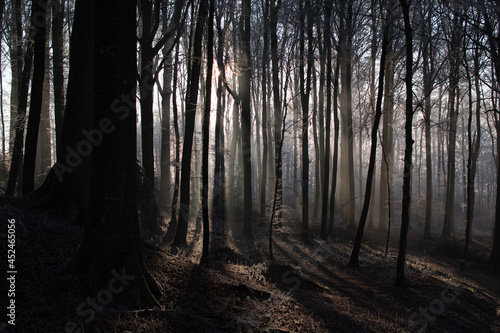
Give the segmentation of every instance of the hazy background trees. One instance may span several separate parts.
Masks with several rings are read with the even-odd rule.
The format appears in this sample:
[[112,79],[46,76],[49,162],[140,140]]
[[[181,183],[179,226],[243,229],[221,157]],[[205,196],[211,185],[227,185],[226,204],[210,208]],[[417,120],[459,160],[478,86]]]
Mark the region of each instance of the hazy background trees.
[[[338,2],[298,0],[231,1],[227,2],[143,0],[138,6],[137,27],[138,48],[137,69],[138,90],[119,102],[139,107],[136,157],[153,185],[168,228],[166,241],[182,246],[201,231],[202,214],[208,217],[212,231],[252,237],[262,221],[268,221],[274,206],[277,227],[299,227],[305,243],[311,237],[336,238],[333,227],[356,227],[360,217],[367,222],[367,231],[386,237],[387,231],[398,231],[401,224],[427,238],[452,237],[474,242],[474,235],[493,238],[495,224],[498,231],[497,197],[499,143],[498,88],[500,65],[499,37],[500,15],[492,3],[428,0],[417,3],[348,0]],[[74,1],[41,1],[41,9],[19,0],[1,1],[3,29],[1,66],[2,186],[10,197],[22,188],[25,196],[43,184],[35,193],[49,197],[48,180],[58,184],[55,175],[73,147],[85,138],[81,131],[93,129],[75,86],[65,89],[69,70],[86,81],[85,61],[68,61],[69,39],[84,38],[75,34]],[[78,188],[81,194],[72,196],[73,204],[85,210],[88,191],[82,183],[90,165],[85,156],[72,172],[66,172],[69,189]],[[30,29],[33,13],[44,12],[43,29]],[[498,260],[498,232],[492,258]],[[44,177],[52,164],[52,177]]]

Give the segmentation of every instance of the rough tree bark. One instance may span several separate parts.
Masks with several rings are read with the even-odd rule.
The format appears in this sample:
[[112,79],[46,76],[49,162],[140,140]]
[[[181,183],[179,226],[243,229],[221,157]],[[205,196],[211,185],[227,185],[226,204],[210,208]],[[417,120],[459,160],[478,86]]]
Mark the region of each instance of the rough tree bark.
[[[155,297],[161,294],[160,288],[145,266],[139,247],[140,241],[137,204],[136,184],[136,104],[128,104],[122,101],[122,96],[135,94],[136,86],[136,0],[125,1],[108,1],[97,4],[92,1],[85,1],[87,12],[86,20],[92,23],[92,30],[88,32],[93,40],[90,45],[93,51],[92,59],[86,59],[92,63],[93,79],[83,92],[92,97],[84,103],[93,110],[93,128],[101,131],[103,135],[101,144],[95,146],[92,151],[91,186],[88,224],[76,255],[65,268],[70,271],[86,274],[92,282],[107,283],[111,277],[120,274],[126,279],[139,304],[159,305]],[[113,52],[102,52],[111,48]]]

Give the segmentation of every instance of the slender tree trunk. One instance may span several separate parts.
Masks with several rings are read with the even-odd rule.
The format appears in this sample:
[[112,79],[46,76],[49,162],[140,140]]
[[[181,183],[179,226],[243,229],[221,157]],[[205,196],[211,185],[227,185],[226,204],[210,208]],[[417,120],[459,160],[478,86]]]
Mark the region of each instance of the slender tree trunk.
[[[386,233],[388,230],[387,221],[389,213],[388,209],[389,205],[388,198],[393,196],[389,194],[392,193],[392,189],[388,184],[393,184],[392,180],[393,160],[393,128],[392,124],[393,120],[394,96],[394,87],[395,57],[395,53],[393,49],[393,42],[389,40],[387,52],[387,61],[385,73],[385,81],[383,109],[383,121],[382,144],[382,148],[384,152],[384,157],[380,167],[381,171],[380,183],[379,200],[380,209],[379,210],[379,231]],[[390,31],[392,36],[392,27]]]
[[23,77],[23,27],[22,23],[23,19],[23,8],[21,0],[12,0],[11,25],[11,36],[10,54],[12,78],[11,89],[11,102],[10,133],[10,141],[9,150],[12,158],[14,154],[14,146],[17,126],[22,121],[18,120],[21,116],[19,112],[20,96],[22,90],[21,88]]
[[448,95],[449,128],[448,135],[448,146],[447,150],[448,154],[447,168],[446,199],[445,214],[442,234],[441,238],[450,238],[454,222],[455,192],[456,159],[455,155],[456,149],[456,138],[458,115],[458,111],[456,103],[459,79],[459,59],[461,34],[460,30],[461,24],[459,20],[459,13],[454,13],[450,52],[449,59],[450,67]]
[[62,160],[63,156],[63,148],[61,143],[63,119],[64,107],[64,56],[64,33],[63,29],[64,21],[64,12],[65,0],[60,0],[58,1],[52,1],[52,29],[53,75],[54,103],[54,113],[56,137],[56,150],[57,160]]
[[176,45],[175,60],[175,64],[173,72],[173,83],[172,101],[173,121],[175,140],[175,160],[174,187],[171,208],[171,218],[170,223],[164,238],[164,243],[169,243],[172,239],[173,234],[177,228],[178,222],[178,208],[180,173],[180,141],[179,124],[177,104],[177,84],[178,66],[179,44]]
[[[384,80],[384,74],[386,63],[387,48],[389,41],[389,24],[392,24],[390,17],[387,17],[382,42],[382,51],[380,63],[379,80],[379,85],[374,122],[371,135],[371,146],[365,193],[365,198],[354,244],[348,266],[355,268],[359,267],[359,254],[361,247],[362,238],[370,204],[373,182],[373,177],[375,168],[378,133],[378,128],[382,114],[382,103]],[[392,4],[389,4],[388,15],[392,12]]]
[[[275,165],[277,165],[278,160],[280,160],[279,142],[281,142],[282,112],[282,106],[280,94],[279,63],[277,27],[278,14],[281,7],[281,0],[271,0],[270,23],[271,56],[272,70],[272,84],[273,96],[274,118],[275,123],[274,128],[275,156]],[[277,197],[276,202],[276,207],[275,207],[279,221],[282,217],[282,168],[281,166],[276,168],[276,172],[277,184],[275,196]]]
[[[302,118],[302,239],[305,243],[309,243],[309,157],[308,136],[309,114],[309,98],[311,90],[311,78],[313,63],[313,52],[312,33],[313,27],[311,13],[311,5],[310,0],[306,0],[304,8],[300,8],[301,15],[300,47],[300,86],[301,96]],[[308,38],[307,69],[307,73],[305,73],[306,54],[305,51],[305,36],[306,32]],[[299,5],[302,7],[302,1]],[[305,23],[307,19],[307,28]]]
[[314,170],[314,179],[311,175],[310,183],[314,183],[312,185],[314,189],[313,207],[312,218],[313,222],[317,220],[319,208],[320,201],[321,185],[321,180],[322,160],[321,155],[323,154],[324,148],[320,147],[318,136],[318,106],[316,69],[312,73],[312,80],[313,88],[312,86],[313,104],[313,112],[311,121],[313,128],[313,139],[315,159]]
[[[160,170],[160,187],[159,204],[163,209],[167,209],[170,196],[171,180],[171,173],[170,166],[171,162],[170,135],[170,127],[171,125],[170,112],[172,93],[172,72],[173,74],[172,54],[168,50],[173,42],[173,35],[170,40],[165,45],[163,49],[164,64],[163,81],[163,88],[161,92],[162,103],[161,104],[162,111],[161,124],[161,147]],[[167,22],[166,15],[164,15],[163,22],[164,26],[167,27]]]
[[152,1],[146,0],[141,0],[142,26],[142,35],[140,39],[140,67],[139,71],[140,75],[139,85],[140,89],[141,123],[142,162],[146,176],[153,184],[155,183],[154,174],[154,153],[153,110],[153,88],[154,84],[153,79],[155,69],[153,62],[155,55],[152,44],[156,31],[153,31]]
[[[38,15],[44,13],[47,6],[47,0],[34,2],[32,5],[37,18],[37,26],[33,20],[32,27],[35,27],[34,44],[34,58],[33,79],[31,87],[31,95],[30,106],[25,146],[25,153],[23,167],[23,181],[22,192],[25,196],[34,190],[35,168],[37,148],[37,144],[42,106],[43,88],[45,73],[45,44],[47,19],[47,15]],[[38,21],[42,16],[44,20],[41,24]]]
[[180,206],[178,223],[176,233],[173,244],[173,246],[182,246],[186,244],[186,240],[189,220],[190,198],[191,162],[196,111],[200,77],[202,53],[202,46],[203,32],[208,11],[208,0],[201,0],[199,8],[194,36],[193,52],[190,79],[188,83],[188,92],[186,98],[184,140],[182,158],[182,171],[180,183]]
[[[0,101],[3,101],[0,104],[0,118],[2,129],[2,138],[1,136],[2,144],[2,157],[0,169],[2,180],[3,182],[3,178],[6,174],[6,161],[7,157],[6,146],[6,136],[4,116],[3,99],[3,81],[1,78],[3,78],[2,59],[0,58]],[[5,0],[0,0],[0,22],[3,22],[4,16],[5,4]],[[4,39],[3,38],[3,32],[0,31],[0,38]]]
[[213,61],[214,15],[215,6],[214,5],[214,0],[210,0],[208,24],[207,49],[207,64],[206,87],[206,93],[202,129],[203,140],[202,157],[202,193],[201,191],[202,203],[203,229],[203,241],[201,263],[208,265],[209,246],[210,238],[210,220],[208,200],[209,188],[209,142],[210,120],[212,77]]
[[345,9],[346,3],[341,3],[341,15],[340,19],[341,33],[339,40],[341,68],[341,87],[342,85],[341,100],[342,128],[342,145],[341,150],[342,154],[341,158],[342,164],[341,172],[342,176],[341,187],[343,195],[342,204],[345,205],[347,211],[346,216],[349,228],[355,228],[355,196],[354,175],[353,156],[354,152],[353,145],[352,101],[352,53],[353,25],[352,27],[353,5],[352,0],[349,0]]
[[[22,170],[24,129],[25,127],[29,84],[31,76],[31,71],[33,63],[33,56],[34,48],[32,45],[28,45],[24,57],[24,68],[20,76],[21,82],[19,87],[18,108],[18,112],[16,124],[13,127],[11,124],[11,129],[15,127],[15,135],[14,144],[12,152],[12,161],[10,166],[9,177],[6,192],[6,196],[13,196],[15,191],[16,184],[19,177],[19,187],[22,187]],[[32,6],[31,18],[30,22],[34,22],[36,10],[36,6]],[[30,37],[35,38],[35,29],[32,29]],[[20,60],[18,58],[18,65]]]
[[424,104],[425,126],[425,143],[426,165],[426,197],[425,222],[423,238],[426,239],[431,239],[431,218],[433,202],[432,162],[431,149],[431,96],[433,89],[433,78],[434,73],[432,57],[432,46],[430,42],[431,32],[431,26],[429,25],[432,17],[429,3],[427,1],[427,7],[429,11],[426,17],[426,21],[428,25],[425,30],[425,36],[423,40],[423,70],[424,92]]
[[[37,144],[37,161],[35,181],[38,186],[43,181],[47,172],[50,168],[52,164],[51,126],[50,121],[50,102],[51,98],[50,79],[50,54],[48,50],[45,54],[45,62],[43,90],[40,123],[40,129]],[[45,49],[49,50],[50,44],[50,29],[46,29]],[[50,20],[51,15],[49,10],[47,13],[47,20]],[[50,21],[48,21],[48,28],[50,25]]]
[[410,4],[405,0],[400,0],[404,17],[404,28],[406,47],[406,74],[405,78],[406,90],[406,101],[405,112],[406,116],[405,129],[405,147],[404,164],[403,187],[402,210],[402,215],[401,230],[399,244],[399,251],[397,261],[396,279],[395,286],[406,286],[405,274],[404,270],[405,266],[407,243],[407,236],[410,220],[411,186],[412,152],[414,141],[412,137],[413,107],[413,93],[412,89],[413,69],[413,34],[410,22]]
[[244,182],[243,186],[244,194],[244,202],[243,233],[245,236],[252,237],[252,185],[251,162],[251,97],[250,93],[251,85],[251,44],[250,46],[251,38],[250,26],[251,10],[251,0],[242,0],[242,13],[241,17],[242,21],[241,28],[243,52],[241,58],[242,74],[240,78],[241,118],[242,149]]
[[[224,131],[223,127],[224,121],[224,110],[222,101],[223,97],[223,84],[222,73],[218,76],[217,95],[216,117],[215,138],[215,163],[214,182],[213,205],[214,214],[218,217],[217,222],[223,223],[225,215],[225,193],[226,189],[225,184],[225,174]],[[220,72],[225,70],[223,59],[224,33],[221,27],[222,14],[218,14],[217,17],[218,37],[217,58],[217,65]],[[221,228],[217,232],[225,233],[221,224]]]
[[480,69],[480,56],[479,49],[475,48],[474,65],[474,75],[476,99],[475,121],[476,131],[473,139],[472,136],[472,88],[473,90],[469,69],[466,69],[467,76],[469,83],[469,108],[468,131],[468,144],[469,154],[467,168],[467,198],[466,221],[466,234],[464,252],[464,257],[467,258],[472,231],[472,224],[474,215],[475,195],[475,181],[477,166],[477,160],[479,156],[481,133],[480,113],[481,111],[481,93],[479,73]]
[[332,75],[331,32],[330,24],[331,18],[331,4],[327,2],[325,4],[325,16],[324,39],[324,47],[326,51],[326,98],[326,137],[325,148],[323,156],[324,160],[323,175],[323,190],[321,224],[321,238],[325,240],[327,239],[327,228],[329,213],[332,217],[334,213],[333,209],[328,212],[329,186],[330,166],[329,162],[330,150],[330,130],[332,109],[331,111],[332,103]]
[[259,187],[260,193],[260,214],[261,218],[265,218],[266,192],[268,175],[267,174],[269,149],[268,145],[267,126],[268,119],[267,110],[267,67],[269,60],[269,18],[270,0],[266,0],[264,6],[264,28],[263,45],[262,72],[261,84],[262,90],[262,127],[263,149],[261,169],[261,174]]
[[339,61],[337,56],[334,78],[333,108],[334,118],[334,149],[332,165],[333,170],[332,175],[331,191],[329,207],[330,212],[330,216],[328,228],[328,235],[333,236],[333,232],[335,213],[335,203],[336,195],[337,179],[338,163],[339,135],[340,127],[338,113],[338,101],[339,79],[339,70],[340,66]]

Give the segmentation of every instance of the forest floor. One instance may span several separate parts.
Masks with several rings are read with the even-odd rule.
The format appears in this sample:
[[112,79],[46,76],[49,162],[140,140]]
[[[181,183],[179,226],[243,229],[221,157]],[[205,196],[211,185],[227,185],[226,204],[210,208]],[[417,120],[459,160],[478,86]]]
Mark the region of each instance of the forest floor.
[[[440,242],[423,240],[413,229],[410,234],[406,271],[409,288],[403,289],[394,286],[399,228],[393,228],[389,251],[385,257],[385,236],[367,229],[360,257],[360,269],[346,268],[355,231],[335,227],[335,240],[325,242],[314,236],[308,246],[299,241],[300,222],[296,220],[289,221],[275,231],[275,261],[270,263],[267,257],[267,226],[255,226],[254,240],[238,237],[228,237],[226,244],[213,250],[209,268],[199,266],[195,248],[200,241],[191,242],[196,245],[174,255],[165,250],[142,249],[150,271],[165,291],[159,301],[161,308],[143,309],[128,305],[132,303],[126,292],[119,294],[92,315],[78,313],[89,298],[96,297],[105,286],[90,285],[83,276],[59,273],[60,269],[74,253],[84,230],[68,223],[65,213],[23,208],[23,202],[8,203],[0,197],[1,240],[2,256],[0,262],[3,272],[6,266],[4,221],[8,218],[22,221],[26,233],[18,222],[16,249],[16,305],[17,315],[15,328],[6,324],[6,315],[2,314],[0,332],[61,332],[74,323],[81,329],[74,332],[415,332],[500,332],[500,272],[488,264],[486,240],[475,238],[470,259],[464,261],[460,258],[462,243],[458,241]],[[6,279],[2,278],[1,308],[5,309],[5,295]],[[312,223],[312,233],[318,235],[318,223]]]

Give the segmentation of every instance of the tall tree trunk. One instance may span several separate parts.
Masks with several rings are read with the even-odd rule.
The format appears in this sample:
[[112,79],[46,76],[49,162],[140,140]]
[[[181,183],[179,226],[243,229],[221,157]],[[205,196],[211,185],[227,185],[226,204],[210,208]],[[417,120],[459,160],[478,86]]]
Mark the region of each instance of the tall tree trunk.
[[334,212],[333,210],[328,211],[329,198],[330,168],[329,160],[330,152],[330,130],[332,109],[331,111],[332,103],[332,75],[331,32],[331,4],[327,2],[325,4],[325,16],[324,39],[324,48],[326,51],[326,98],[326,136],[325,148],[323,156],[324,160],[323,175],[323,183],[322,204],[321,227],[321,238],[325,240],[327,239],[327,233],[328,215],[333,216]]
[[[278,166],[278,160],[281,160],[280,156],[279,145],[278,143],[282,140],[281,136],[282,130],[282,106],[280,94],[279,63],[278,48],[277,23],[279,11],[281,7],[281,0],[271,0],[270,23],[271,56],[272,72],[273,108],[274,106],[274,131],[275,153],[275,165]],[[278,219],[282,218],[282,169],[281,164],[280,167],[276,167],[275,175],[277,179],[276,193],[274,194],[277,198],[275,207]]]
[[[0,100],[3,103],[0,103],[0,118],[2,129],[2,138],[1,136],[2,144],[2,157],[0,169],[2,180],[6,173],[6,160],[7,156],[6,147],[6,134],[5,127],[3,101],[3,81],[4,80],[0,79]],[[3,22],[4,16],[5,4],[5,0],[0,0],[0,22]],[[3,78],[2,61],[0,58],[0,78]],[[0,38],[4,39],[3,38],[3,32],[0,31]]]
[[[321,176],[322,164],[322,155],[324,150],[323,146],[325,144],[320,145],[318,137],[318,101],[316,70],[312,71],[312,81],[313,109],[311,122],[312,122],[313,131],[312,135],[313,139],[315,162],[314,167],[314,179],[311,174],[310,181],[314,189],[313,207],[312,214],[312,220],[316,221],[318,217],[319,206],[321,197],[320,195],[322,186],[321,184],[322,174]],[[320,107],[323,109],[323,106]],[[324,123],[324,119],[322,122]]]
[[341,187],[344,194],[343,205],[345,205],[347,210],[346,218],[349,224],[349,228],[355,228],[355,197],[354,174],[353,155],[354,153],[353,140],[352,103],[352,51],[353,29],[353,0],[347,1],[347,8],[345,8],[346,4],[342,1],[341,8],[341,36],[339,36],[339,40],[341,64],[341,87],[342,85],[341,100],[342,128],[342,155],[341,160],[343,165],[342,170],[342,182]]
[[[390,203],[388,201],[389,195],[392,199],[392,182],[393,159],[393,128],[392,124],[393,120],[394,96],[394,77],[396,57],[393,47],[394,41],[390,40],[387,47],[387,61],[385,73],[385,81],[383,109],[382,149],[384,154],[380,168],[381,170],[379,198],[380,209],[379,210],[379,231],[386,233],[388,230],[387,221],[389,213],[388,208]],[[391,32],[392,37],[392,28],[390,28]]]
[[[481,93],[479,73],[480,69],[480,55],[479,50],[476,46],[474,58],[474,76],[476,99],[475,121],[476,131],[473,139],[472,134],[472,108],[472,81],[469,71],[468,64],[466,70],[467,76],[469,83],[469,108],[468,131],[468,148],[469,152],[467,168],[467,197],[466,220],[466,233],[464,251],[464,257],[467,258],[472,231],[472,224],[474,215],[475,197],[475,181],[477,166],[477,161],[479,154],[481,134],[480,111],[481,113]],[[465,63],[467,64],[467,59],[465,59]]]
[[11,100],[10,135],[10,141],[9,150],[12,158],[14,152],[14,145],[16,133],[17,126],[20,122],[19,118],[21,115],[19,112],[20,96],[23,77],[23,31],[23,6],[20,0],[11,0],[12,4],[11,21],[11,36],[10,54],[12,78],[11,82]]
[[433,194],[432,173],[431,139],[431,96],[433,89],[433,78],[434,74],[433,55],[431,41],[431,22],[432,16],[430,2],[425,2],[429,11],[426,16],[427,27],[425,29],[425,35],[423,39],[423,70],[424,92],[424,104],[425,126],[425,143],[426,165],[426,197],[425,222],[423,238],[426,239],[431,239],[431,222]]
[[[374,116],[375,114],[376,110],[375,82],[376,78],[376,62],[378,41],[377,22],[377,17],[375,14],[376,9],[376,5],[375,0],[371,0],[371,6],[372,18],[371,23],[372,35],[371,56],[370,79],[370,110]],[[373,229],[373,214],[375,202],[371,202],[370,209],[368,220],[368,229]],[[375,195],[375,178],[374,178],[372,186],[371,196],[374,197]],[[361,168],[361,158],[360,160],[360,170]],[[387,67],[387,63],[383,66]],[[383,166],[383,162],[381,162],[381,166]],[[361,183],[361,176],[360,178],[360,185]]]
[[[51,98],[50,79],[50,71],[49,67],[50,59],[50,54],[48,51],[50,46],[50,29],[46,29],[46,33],[45,48],[47,52],[45,52],[45,62],[43,90],[40,123],[40,129],[37,144],[37,161],[35,182],[39,185],[44,178],[47,171],[51,168],[52,154],[51,136],[50,113],[50,102]],[[50,20],[51,15],[49,10],[47,13],[47,20]],[[50,25],[50,21],[48,21],[48,28]]]
[[62,160],[64,151],[61,143],[64,107],[64,52],[64,33],[63,29],[64,23],[64,12],[65,0],[60,0],[58,1],[52,1],[52,31],[53,75],[54,103],[54,113],[56,137],[56,150],[57,160]]
[[209,188],[209,142],[210,120],[212,77],[213,61],[214,15],[215,6],[214,5],[214,0],[210,0],[208,24],[207,49],[207,63],[206,86],[206,93],[202,129],[203,142],[202,153],[202,193],[201,191],[202,203],[203,229],[203,241],[201,263],[208,265],[209,246],[210,238],[210,221],[208,200]]
[[180,171],[181,171],[180,164],[180,142],[179,123],[177,105],[177,81],[178,67],[179,45],[177,43],[176,48],[173,75],[173,79],[172,86],[173,84],[172,101],[173,121],[175,140],[175,160],[174,187],[172,199],[170,224],[164,237],[164,243],[169,243],[173,237],[172,237],[177,228],[178,222],[178,205],[179,193]]
[[[98,128],[104,133],[108,133],[102,139],[102,144],[95,146],[93,152],[89,222],[76,255],[66,269],[89,275],[91,281],[101,283],[110,279],[111,275],[121,274],[125,276],[142,304],[159,305],[155,297],[160,295],[161,291],[155,280],[148,272],[139,249],[139,229],[136,190],[136,114],[135,105],[125,105],[117,109],[115,102],[125,95],[129,96],[136,89],[136,1],[126,1],[109,1],[98,5],[88,0],[89,11],[96,14],[85,18],[94,24],[95,43],[92,48],[94,52],[94,85],[86,87],[86,93],[90,90],[95,97],[92,104],[94,128]],[[111,44],[115,47],[114,52],[110,53],[101,52]]]
[[242,21],[241,28],[243,52],[241,59],[241,66],[242,74],[239,81],[240,86],[241,110],[241,125],[242,145],[244,184],[243,183],[244,196],[244,206],[243,233],[245,236],[252,237],[252,228],[251,224],[252,216],[252,194],[251,155],[251,97],[250,93],[251,85],[251,47],[250,43],[251,39],[250,25],[251,11],[251,0],[242,0],[242,13],[241,17]]
[[[25,196],[34,190],[35,169],[37,146],[42,104],[44,78],[45,76],[45,54],[46,22],[47,16],[45,11],[47,7],[47,0],[43,0],[32,3],[33,8],[32,11],[36,12],[37,26],[33,20],[32,25],[35,29],[34,42],[34,56],[33,79],[31,87],[31,98],[25,145],[25,153],[23,167],[23,181],[22,192]],[[37,22],[43,17],[43,22]],[[42,15],[38,14],[45,13]]]
[[335,212],[335,203],[336,195],[337,179],[338,163],[339,135],[340,127],[338,115],[338,101],[339,79],[339,71],[340,67],[339,60],[337,55],[334,79],[333,107],[334,117],[334,149],[332,165],[333,170],[332,175],[331,191],[329,207],[330,212],[330,216],[328,228],[328,235],[332,236],[333,232]]
[[405,112],[406,116],[405,127],[405,148],[404,163],[403,186],[402,211],[401,231],[400,236],[395,285],[401,287],[406,286],[405,273],[405,266],[407,243],[407,236],[410,219],[411,191],[411,178],[413,141],[412,134],[413,110],[413,93],[412,88],[413,66],[413,34],[410,22],[410,4],[405,0],[400,0],[404,17],[404,28],[406,47],[406,74],[405,78],[406,90],[406,99]]
[[461,21],[459,13],[454,10],[453,19],[453,24],[449,57],[450,69],[449,77],[448,98],[449,127],[448,136],[448,146],[447,150],[448,154],[447,169],[446,196],[445,214],[441,238],[450,238],[454,222],[455,198],[455,189],[456,159],[455,155],[456,149],[456,138],[458,115],[458,109],[456,105],[458,99],[457,95],[459,79],[459,69],[460,63],[459,59],[461,35]]
[[[6,196],[13,196],[15,191],[16,184],[19,177],[19,187],[22,187],[22,173],[23,147],[24,131],[26,119],[27,104],[29,85],[33,61],[33,56],[34,48],[32,44],[28,44],[27,49],[24,55],[24,65],[23,70],[19,78],[22,81],[19,87],[18,104],[16,122],[13,127],[11,123],[11,129],[15,128],[15,135],[14,144],[11,157],[12,161],[10,166],[9,177],[6,192]],[[35,5],[32,5],[31,18],[30,22],[35,26]],[[36,29],[32,29],[30,35],[31,39],[35,37]],[[17,64],[22,63],[22,60],[17,59]]]
[[386,20],[382,42],[382,51],[380,63],[379,80],[379,84],[377,100],[375,111],[375,116],[371,136],[371,146],[365,193],[365,198],[358,227],[356,236],[348,266],[357,268],[359,265],[359,254],[365,225],[368,214],[372,192],[374,170],[375,170],[377,144],[378,136],[378,128],[382,114],[382,103],[384,80],[386,61],[387,48],[389,41],[389,30],[388,26],[393,23],[390,16],[393,8],[392,4],[389,4],[388,12]]
[[[226,196],[225,173],[224,130],[223,126],[224,122],[223,87],[223,72],[218,75],[217,94],[216,118],[215,137],[215,164],[214,179],[213,208],[214,214],[218,217],[217,222],[221,224],[221,229],[216,231],[221,233],[223,236],[224,232],[222,223],[223,223],[225,216],[225,202]],[[217,61],[218,70],[222,72],[225,70],[223,59],[224,31],[221,27],[222,14],[218,12],[217,17],[218,36]],[[216,229],[214,220],[214,230]]]
[[193,50],[191,72],[187,88],[188,90],[186,98],[184,140],[182,158],[182,171],[180,185],[180,206],[178,223],[173,246],[182,246],[186,244],[186,240],[189,220],[190,196],[191,162],[195,121],[199,84],[201,68],[203,31],[208,13],[208,0],[201,0],[195,28]]
[[[311,78],[313,63],[313,55],[314,47],[312,41],[312,33],[313,27],[311,13],[311,5],[310,0],[306,0],[303,9],[301,0],[299,10],[301,14],[300,19],[300,39],[299,43],[300,51],[300,87],[302,114],[302,239],[305,243],[309,243],[309,157],[308,136],[309,114],[309,98],[311,90]],[[308,39],[308,50],[307,57],[305,51],[305,36],[306,32]],[[307,60],[307,74],[305,72],[306,57]],[[307,20],[307,28],[305,23]]]
[[264,4],[264,28],[263,45],[262,72],[261,84],[262,90],[262,129],[263,149],[261,169],[261,174],[259,187],[260,193],[260,214],[261,218],[265,218],[266,192],[268,174],[267,176],[268,162],[268,158],[269,152],[267,124],[268,120],[267,109],[267,82],[268,76],[267,71],[267,67],[269,60],[269,18],[270,0],[266,0]]
[[[172,54],[168,50],[173,42],[173,35],[170,40],[165,45],[163,49],[164,66],[163,79],[163,88],[161,92],[162,101],[161,106],[162,110],[161,125],[161,147],[160,170],[160,187],[159,204],[163,209],[167,209],[170,197],[171,179],[170,161],[171,157],[170,148],[170,127],[171,125],[170,112],[172,93],[172,75],[173,71]],[[163,17],[164,31],[166,30],[167,23],[166,13]]]
[[[496,147],[497,149],[495,162],[496,164],[496,186],[497,184],[495,207],[495,221],[493,242],[492,249],[490,256],[490,260],[498,267],[500,267],[500,162],[500,136],[499,134],[500,128],[497,115],[494,113],[497,136],[496,141]],[[488,40],[490,46],[489,51],[493,62],[494,74],[495,74],[497,87],[500,85],[500,36],[495,35],[495,31],[491,22],[489,16],[486,12],[483,12],[483,16],[485,23],[485,30]],[[495,15],[497,19],[500,19],[500,11],[497,6],[495,9]]]
[[140,0],[140,6],[142,17],[142,34],[139,39],[140,47],[139,76],[140,74],[139,86],[140,90],[141,120],[142,154],[142,160],[146,176],[154,185],[155,180],[154,159],[153,95],[154,79],[156,70],[154,60],[155,56],[159,53],[160,49],[168,42],[167,48],[163,53],[168,55],[172,50],[177,41],[173,38],[177,31],[177,40],[180,35],[180,27],[183,23],[181,17],[184,0],[176,0],[170,26],[164,30],[161,39],[155,44],[153,44],[159,25],[160,17],[160,1],[146,0]]

